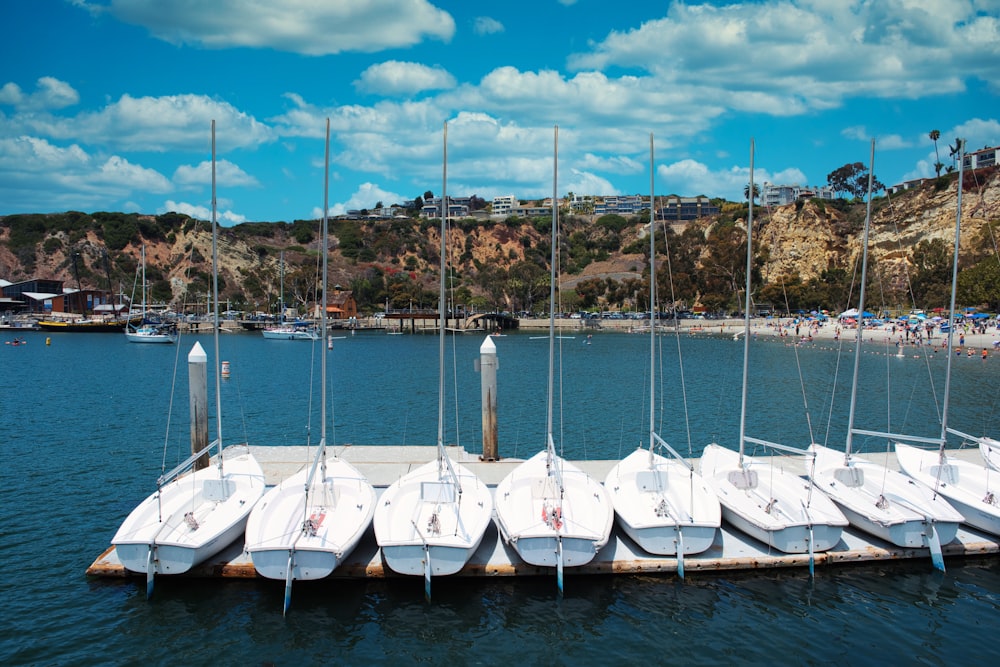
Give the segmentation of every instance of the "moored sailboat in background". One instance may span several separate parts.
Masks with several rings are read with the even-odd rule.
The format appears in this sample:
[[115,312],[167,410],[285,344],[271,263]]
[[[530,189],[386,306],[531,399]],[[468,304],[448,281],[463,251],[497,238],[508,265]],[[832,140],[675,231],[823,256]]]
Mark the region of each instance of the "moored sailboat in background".
[[[653,138],[650,134],[650,180],[651,198],[650,235],[650,413],[648,449],[639,447],[613,466],[603,484],[610,494],[619,524],[629,537],[647,552],[660,555],[676,555],[678,559],[678,573],[683,576],[683,555],[700,553],[712,546],[721,523],[721,508],[717,497],[691,465],[660,437],[655,428],[656,392],[656,334],[658,303],[656,296],[655,213],[653,179]],[[674,459],[669,459],[655,452],[657,445],[669,452]]]
[[588,564],[609,539],[615,512],[610,497],[604,486],[556,453],[553,434],[556,287],[558,248],[558,129],[556,126],[553,190],[549,331],[549,349],[546,444],[544,449],[519,465],[506,475],[496,488],[495,499],[497,523],[503,538],[525,562],[535,566],[556,567],[559,591],[563,590],[563,568]]
[[140,321],[138,325],[132,323],[133,316],[131,311],[124,331],[127,341],[138,343],[169,344],[176,342],[176,327],[172,325],[156,324],[147,321],[147,294],[145,245],[142,245],[140,256],[141,278],[141,302]]
[[[854,366],[845,451],[840,452],[813,442],[809,449],[816,457],[815,483],[843,512],[854,527],[901,547],[928,547],[935,567],[945,569],[940,545],[949,543],[955,538],[962,516],[942,497],[917,484],[898,471],[884,467],[854,454],[852,450],[853,436],[857,434],[880,435],[855,429],[855,419],[863,327],[859,322],[855,344]],[[864,313],[867,274],[868,240],[870,225],[875,142],[873,138],[871,146],[867,208],[863,233],[862,261],[858,311]]]
[[723,517],[741,531],[770,546],[786,553],[810,553],[810,570],[813,566],[812,553],[830,549],[838,543],[847,520],[830,499],[818,491],[810,479],[804,479],[774,464],[746,456],[744,450],[747,442],[798,455],[812,456],[800,449],[745,436],[748,389],[748,362],[749,358],[752,260],[754,144],[751,140],[746,275],[746,294],[745,298],[743,376],[738,452],[713,443],[704,448],[700,463],[701,474],[715,491],[722,506]]
[[319,334],[310,323],[290,323],[285,320],[284,283],[284,253],[282,252],[279,259],[280,307],[279,324],[263,328],[262,334],[265,339],[274,340],[314,341],[319,339]]
[[[121,525],[112,540],[121,563],[130,571],[147,574],[147,595],[152,595],[154,574],[181,574],[216,554],[242,535],[251,510],[265,490],[263,471],[246,444],[223,448],[219,359],[217,230],[215,184],[215,124],[212,120],[212,199],[214,326],[216,422],[216,440],[158,478],[157,489],[134,509]],[[189,472],[191,467],[214,447],[218,448],[214,462],[206,467]],[[207,358],[200,344],[196,343],[188,360],[204,364]]]

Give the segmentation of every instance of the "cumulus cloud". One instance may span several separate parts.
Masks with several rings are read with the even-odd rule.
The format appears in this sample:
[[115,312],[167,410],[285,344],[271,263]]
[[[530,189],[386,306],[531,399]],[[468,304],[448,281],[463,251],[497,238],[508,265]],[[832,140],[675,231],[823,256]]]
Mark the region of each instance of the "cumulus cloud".
[[505,29],[502,23],[490,17],[481,16],[475,18],[473,24],[473,30],[475,34],[480,35],[494,34],[504,32]]
[[[216,180],[218,185],[226,187],[259,187],[260,184],[257,179],[247,173],[237,165],[225,159],[216,160]],[[174,172],[173,181],[180,186],[190,186],[203,187],[211,183],[211,161],[204,161],[196,165],[181,165]]]
[[456,85],[455,78],[442,67],[432,67],[412,62],[402,62],[393,60],[373,65],[362,72],[360,79],[354,82],[355,88],[361,92],[373,93],[392,96],[403,95],[412,95],[423,91],[449,89]]
[[[178,202],[171,200],[167,200],[163,205],[157,209],[157,214],[162,214],[170,212],[174,212],[184,214],[196,219],[206,221],[211,221],[212,216],[210,207],[184,202]],[[217,201],[217,209],[216,218],[220,226],[230,226],[246,222],[246,216],[236,213],[231,210],[220,210]]]
[[121,156],[94,157],[78,145],[60,146],[38,137],[21,136],[12,138],[0,138],[0,198],[10,207],[30,207],[29,210],[84,209],[127,197],[134,193],[166,193],[173,189],[171,182],[156,170],[136,164]]
[[237,47],[266,48],[315,56],[352,52],[371,53],[393,48],[406,48],[430,39],[448,42],[455,32],[454,20],[450,14],[436,7],[426,0],[368,0],[364,2],[318,2],[310,0],[273,0],[249,3],[239,0],[214,0],[209,11],[189,0],[113,0],[106,10],[120,21],[146,28],[154,37],[173,44],[191,44],[214,49]]
[[[704,194],[710,196],[721,196],[734,201],[741,201],[744,197],[744,189],[749,182],[749,166],[732,166],[719,170],[713,170],[703,163],[690,159],[684,159],[673,163],[657,166],[657,190],[665,192],[678,192]],[[754,184],[771,183],[808,185],[805,174],[797,168],[789,168],[773,173],[755,167],[754,174]]]
[[0,90],[0,104],[13,106],[19,111],[30,111],[54,109],[59,109],[74,105],[79,102],[79,95],[75,89],[67,83],[52,77],[45,76],[37,79],[35,92],[25,93],[16,83],[8,82]]
[[85,141],[110,145],[124,149],[163,152],[177,150],[188,150],[210,152],[210,128],[212,119],[216,119],[217,150],[224,151],[246,147],[255,147],[274,140],[275,136],[271,128],[229,104],[203,95],[186,94],[180,95],[134,97],[128,94],[96,111],[83,113],[71,118],[53,119],[47,129],[50,135],[56,137],[76,137]]
[[[376,184],[367,182],[359,186],[357,190],[344,202],[331,204],[328,215],[341,215],[350,210],[356,210],[373,209],[380,200],[385,207],[394,204],[398,204],[407,199],[396,193],[384,190]],[[312,213],[314,218],[321,218],[323,214],[322,207],[314,207]]]
[[[875,135],[876,143],[876,150],[896,150],[914,147],[914,142],[910,141],[898,134]],[[865,126],[858,125],[845,128],[841,130],[840,134],[844,138],[868,143],[873,138]]]
[[1000,18],[979,12],[969,2],[959,5],[921,0],[894,0],[858,4],[809,0],[790,0],[786,2],[749,3],[723,5],[672,3],[665,18],[651,20],[630,31],[613,31],[586,52],[570,56],[569,68],[578,70],[622,68],[645,71],[662,80],[703,87],[702,99],[726,100],[736,108],[779,114],[831,108],[850,97],[915,98],[924,95],[939,95],[964,90],[963,76],[977,77],[996,88],[1000,82]]

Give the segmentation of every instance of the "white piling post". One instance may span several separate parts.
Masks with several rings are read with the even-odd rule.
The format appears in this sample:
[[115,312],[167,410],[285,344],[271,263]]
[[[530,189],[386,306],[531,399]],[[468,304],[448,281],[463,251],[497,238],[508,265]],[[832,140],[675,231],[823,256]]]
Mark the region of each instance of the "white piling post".
[[[208,410],[207,377],[207,355],[200,343],[196,342],[188,356],[191,433],[191,450],[192,454],[205,449],[208,445]],[[195,462],[193,467],[196,471],[205,468],[209,465],[209,456],[207,452]]]
[[478,365],[481,376],[481,388],[483,447],[482,461],[494,461],[499,460],[498,449],[497,392],[497,371],[499,367],[498,358],[495,344],[488,335],[480,348],[480,356]]

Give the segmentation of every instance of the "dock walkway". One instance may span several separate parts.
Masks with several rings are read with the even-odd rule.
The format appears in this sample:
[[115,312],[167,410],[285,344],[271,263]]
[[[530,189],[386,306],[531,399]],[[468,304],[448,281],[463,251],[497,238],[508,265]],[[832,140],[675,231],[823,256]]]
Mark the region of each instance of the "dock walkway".
[[[713,545],[705,553],[684,557],[684,572],[749,570],[808,566],[808,555],[778,552],[724,524]],[[390,484],[411,469],[436,457],[436,448],[432,446],[338,446],[337,454],[357,467],[380,493]],[[678,568],[678,559],[651,555],[643,551],[615,526],[608,543],[587,566],[573,568],[572,572],[581,574],[640,573],[675,573]],[[836,548],[815,555],[815,567],[837,564],[912,559],[930,559],[929,550],[900,548],[848,527]],[[507,576],[551,574],[555,570],[527,565],[500,538],[495,524],[491,523],[480,546],[468,563],[456,576]],[[330,578],[352,579],[399,577],[384,566],[371,526],[348,560],[334,571]],[[267,485],[275,484],[310,461],[314,452],[303,446],[267,447],[253,445],[252,450],[264,469]],[[258,578],[240,539],[211,560],[182,576],[197,577]],[[963,525],[954,541],[943,546],[944,557],[980,556],[1000,553],[1000,543],[997,539]],[[509,459],[487,463],[458,447],[448,447],[449,455],[477,474],[492,489],[520,460]],[[108,547],[87,570],[88,575],[103,577],[141,576],[126,571],[117,558],[114,547]],[[596,479],[603,480],[615,461],[596,460],[573,462]],[[894,455],[866,454],[866,458],[895,467]],[[783,465],[802,468],[799,460],[782,456]],[[971,457],[980,455],[974,449],[958,454]]]

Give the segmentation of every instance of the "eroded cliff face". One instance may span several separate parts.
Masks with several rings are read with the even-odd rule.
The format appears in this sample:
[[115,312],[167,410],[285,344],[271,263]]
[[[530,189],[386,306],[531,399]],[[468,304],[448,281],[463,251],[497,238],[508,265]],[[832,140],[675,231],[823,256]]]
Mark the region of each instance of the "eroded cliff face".
[[[833,267],[854,273],[860,256],[865,205],[846,206],[809,201],[773,209],[755,208],[755,247],[768,257],[762,272],[768,282],[797,275],[804,283]],[[871,268],[894,288],[906,284],[906,275],[913,275],[913,250],[920,241],[941,239],[949,248],[953,240],[956,211],[957,177],[951,176],[938,188],[933,180],[914,190],[874,201],[869,248]],[[316,276],[319,236],[303,247],[277,226],[260,236],[223,228],[219,236],[219,256],[222,297],[238,293],[278,293],[279,251],[285,252],[286,273]],[[346,286],[373,267],[389,272],[406,271],[432,288],[438,268],[440,241],[437,225],[414,221],[404,224],[359,223],[370,257],[364,261],[344,257],[339,240],[331,229],[330,282]],[[9,245],[11,226],[0,224],[0,278],[15,281],[36,277],[62,279],[68,288],[76,286],[71,254],[79,252],[83,287],[106,287],[103,241],[94,229],[83,233],[52,232],[33,249],[23,247],[13,253]],[[548,236],[528,224],[491,223],[456,224],[449,237],[449,260],[464,277],[474,277],[484,266],[505,269],[524,259],[546,265]],[[145,239],[148,268],[159,277],[170,281],[176,299],[200,302],[211,275],[211,234],[206,225],[184,224],[158,239]],[[968,254],[981,239],[984,225],[1000,220],[1000,172],[967,174],[963,195],[962,252]],[[564,288],[586,278],[639,279],[649,263],[646,255],[626,254],[621,251],[645,237],[649,226],[635,220],[617,233],[617,250],[608,242],[606,258],[589,263],[580,274],[561,276]],[[114,288],[129,291],[139,259],[140,243],[135,241],[111,256]],[[611,232],[594,222],[576,220],[569,236],[586,235],[591,241],[606,239]],[[704,219],[690,223],[703,235],[709,234],[719,220]]]
[[[831,206],[809,201],[800,206],[790,205],[769,211],[761,211],[762,220],[756,240],[757,248],[767,248],[769,257],[764,270],[765,278],[771,280],[796,274],[806,281],[829,268],[840,268],[853,272],[861,255],[864,211],[861,207],[845,212]],[[913,273],[913,249],[922,241],[941,239],[950,247],[954,239],[957,208],[957,178],[952,178],[946,187],[937,190],[932,180],[916,190],[878,199],[873,205],[869,244],[869,264],[892,285],[905,284],[906,276]],[[973,250],[985,224],[1000,219],[1000,174],[995,173],[977,183],[966,174],[967,184],[962,199],[961,251],[963,255]]]

